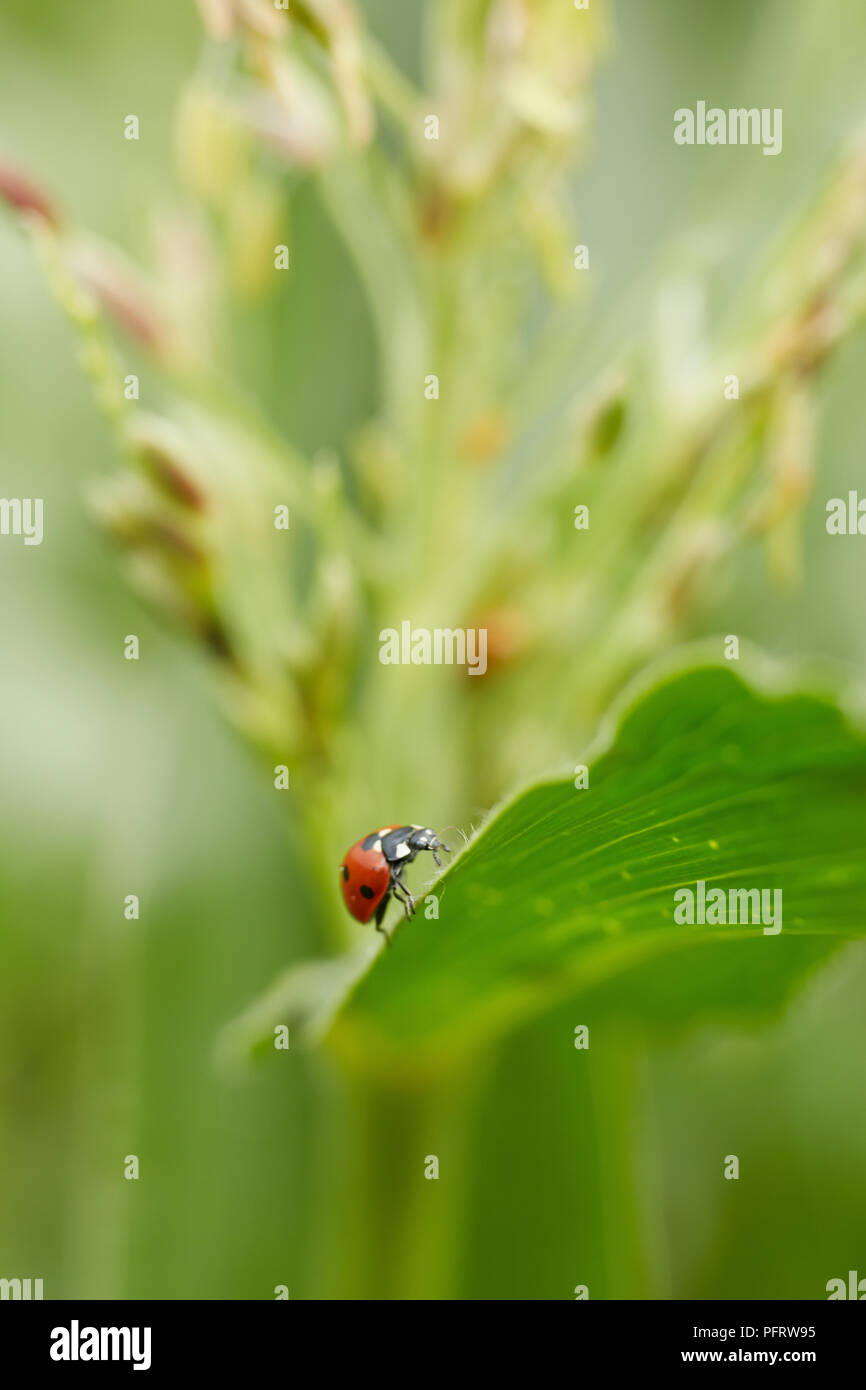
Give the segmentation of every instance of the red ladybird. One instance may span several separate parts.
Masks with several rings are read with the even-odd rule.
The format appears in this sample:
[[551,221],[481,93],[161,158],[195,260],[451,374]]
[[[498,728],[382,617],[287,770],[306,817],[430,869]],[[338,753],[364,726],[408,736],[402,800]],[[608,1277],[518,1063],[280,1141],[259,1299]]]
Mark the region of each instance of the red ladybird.
[[414,899],[402,879],[404,865],[412,862],[419,851],[430,850],[438,867],[442,865],[437,853],[441,849],[450,853],[449,847],[440,841],[432,829],[413,825],[405,825],[398,827],[385,827],[371,833],[348,850],[340,867],[342,893],[348,910],[359,921],[366,924],[375,913],[377,931],[382,929],[381,925],[391,893],[402,902],[407,919],[414,913]]

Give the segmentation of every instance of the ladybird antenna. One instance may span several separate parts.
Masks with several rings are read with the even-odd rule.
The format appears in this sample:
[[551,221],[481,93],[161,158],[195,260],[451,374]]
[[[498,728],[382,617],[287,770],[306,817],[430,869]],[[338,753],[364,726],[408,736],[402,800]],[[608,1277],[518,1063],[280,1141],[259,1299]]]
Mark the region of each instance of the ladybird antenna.
[[469,837],[461,827],[455,825],[451,825],[444,827],[444,831],[454,831],[463,838],[464,844],[469,844]]

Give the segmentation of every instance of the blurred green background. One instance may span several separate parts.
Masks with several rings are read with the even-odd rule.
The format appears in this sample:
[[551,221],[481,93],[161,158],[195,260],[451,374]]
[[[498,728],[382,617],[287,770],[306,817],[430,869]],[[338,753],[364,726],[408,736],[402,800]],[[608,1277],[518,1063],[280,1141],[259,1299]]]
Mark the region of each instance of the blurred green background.
[[[31,251],[10,220],[1,218],[0,468],[3,495],[45,498],[45,544],[0,543],[0,610],[3,636],[0,717],[0,1276],[44,1278],[46,1298],[270,1298],[281,1283],[295,1299],[339,1296],[328,1217],[360,1182],[344,1080],[326,1058],[290,1053],[235,1086],[214,1074],[214,1035],[287,964],[316,952],[317,931],[303,863],[293,860],[277,796],[213,706],[200,659],[138,603],[119,579],[115,556],[86,516],[83,485],[114,467],[114,449],[73,361],[72,335],[49,297]],[[682,0],[616,4],[614,48],[598,75],[589,161],[575,181],[574,206],[596,270],[586,357],[617,315],[646,320],[660,267],[703,226],[724,234],[726,250],[709,283],[719,306],[744,278],[768,232],[820,178],[840,144],[862,117],[866,11],[854,0],[701,6]],[[649,1060],[646,1147],[664,1198],[655,1215],[660,1297],[823,1297],[826,1280],[866,1262],[866,1108],[863,1104],[866,951],[849,947],[776,1025],[755,1035],[697,1035]],[[153,0],[146,7],[5,0],[0,15],[0,148],[54,191],[73,217],[146,259],[146,212],[176,198],[171,124],[179,92],[198,60],[202,32],[193,5]],[[567,1298],[582,1273],[567,1235],[563,1191],[592,1156],[592,1137],[562,1119],[562,1091],[547,1083],[544,1030],[571,1029],[570,1013],[525,1030],[492,1062],[482,1111],[460,1140],[472,1157],[472,1213],[463,1257],[446,1282],[457,1298]],[[310,181],[292,197],[292,245],[306,272],[254,314],[236,351],[239,374],[287,437],[304,448],[340,447],[376,407],[373,337],[365,300]],[[864,675],[866,543],[826,537],[823,504],[863,479],[862,396],[866,343],[861,336],[835,358],[824,382],[818,480],[805,514],[805,583],[793,594],[772,591],[758,547],[743,554],[732,589],[692,620],[691,634],[735,632],[780,655],[829,657]],[[706,95],[733,105],[784,106],[785,156],[686,160],[670,138],[671,110]],[[410,74],[422,72],[421,5],[373,0],[362,7],[375,34]],[[717,1154],[748,1154],[750,1182],[720,1183]],[[127,110],[139,113],[149,133],[130,157],[119,126]],[[142,661],[120,659],[125,633],[141,635]],[[140,894],[142,921],[124,921],[122,899]],[[141,1181],[122,1180],[124,1155],[140,1156]]]

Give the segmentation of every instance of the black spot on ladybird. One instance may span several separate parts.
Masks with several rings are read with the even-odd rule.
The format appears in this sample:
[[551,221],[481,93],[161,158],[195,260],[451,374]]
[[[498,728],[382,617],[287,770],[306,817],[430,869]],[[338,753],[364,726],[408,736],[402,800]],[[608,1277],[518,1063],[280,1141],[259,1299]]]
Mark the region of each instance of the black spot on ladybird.
[[344,881],[348,881],[349,877],[349,871],[347,866],[344,863],[341,867],[341,871],[343,876]]
[[364,883],[360,888],[360,892],[363,897],[367,899],[372,899],[374,896],[374,890]]

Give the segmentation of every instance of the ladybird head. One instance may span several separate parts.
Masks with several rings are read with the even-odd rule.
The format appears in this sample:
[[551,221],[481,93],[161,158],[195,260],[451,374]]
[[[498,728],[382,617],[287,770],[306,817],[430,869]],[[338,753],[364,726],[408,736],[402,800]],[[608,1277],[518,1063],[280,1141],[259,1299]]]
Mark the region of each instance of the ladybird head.
[[428,827],[415,827],[408,839],[410,845],[415,851],[427,850],[431,852],[437,866],[442,866],[437,851],[442,850],[450,854],[450,848],[439,839],[435,831]]

